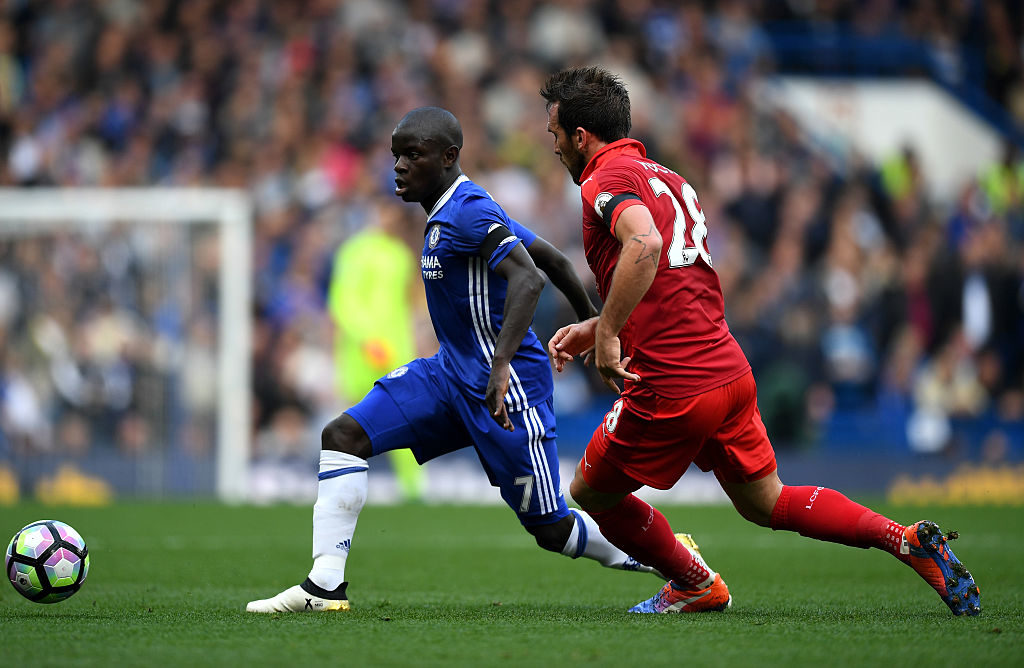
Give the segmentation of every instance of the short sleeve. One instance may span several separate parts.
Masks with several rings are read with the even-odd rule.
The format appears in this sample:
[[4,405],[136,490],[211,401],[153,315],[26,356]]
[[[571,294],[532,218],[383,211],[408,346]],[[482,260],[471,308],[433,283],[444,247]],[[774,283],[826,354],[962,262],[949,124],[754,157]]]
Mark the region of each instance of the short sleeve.
[[614,224],[622,211],[631,206],[644,204],[640,194],[644,185],[641,175],[631,169],[619,168],[617,169],[603,169],[583,184],[581,191],[585,206],[589,206],[614,234]]
[[469,255],[486,255],[485,259],[492,270],[502,261],[521,240],[514,232],[512,222],[504,211],[492,198],[480,196],[471,196],[464,201],[455,224],[453,243],[455,251]]
[[511,232],[517,236],[527,249],[533,242],[538,237],[534,232],[519,222],[510,218],[511,228]]

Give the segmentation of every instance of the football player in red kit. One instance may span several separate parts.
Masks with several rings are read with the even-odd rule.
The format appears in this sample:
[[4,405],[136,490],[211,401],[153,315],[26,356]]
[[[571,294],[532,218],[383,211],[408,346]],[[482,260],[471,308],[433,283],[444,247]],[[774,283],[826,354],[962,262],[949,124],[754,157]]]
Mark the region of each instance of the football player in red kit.
[[725,322],[723,294],[706,242],[709,228],[694,188],[676,172],[646,157],[644,145],[627,137],[631,127],[629,95],[619,78],[597,67],[567,69],[550,77],[540,92],[547,102],[548,130],[554,137],[554,151],[582,191],[584,248],[604,303],[600,316],[559,329],[547,345],[557,370],[592,348],[594,363],[606,384],[617,391],[617,381],[623,381],[622,393],[593,435],[569,488],[573,499],[595,519],[603,534],[616,546],[671,578],[655,596],[634,606],[630,611],[651,613],[723,610],[732,600],[724,581],[679,544],[662,513],[632,494],[643,486],[670,489],[692,463],[714,474],[742,517],[760,525],[851,546],[883,549],[917,570],[956,615],[980,613],[980,593],[971,575],[952,552],[938,526],[929,520],[903,526],[825,487],[784,485],[778,476],[774,452],[757,408],[755,383],[750,366]]

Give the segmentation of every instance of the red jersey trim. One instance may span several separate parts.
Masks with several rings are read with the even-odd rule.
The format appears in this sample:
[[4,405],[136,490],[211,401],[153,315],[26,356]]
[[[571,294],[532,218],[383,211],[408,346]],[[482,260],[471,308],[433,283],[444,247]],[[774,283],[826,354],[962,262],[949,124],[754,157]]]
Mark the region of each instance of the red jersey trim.
[[610,159],[620,154],[632,152],[636,153],[642,158],[646,158],[646,150],[644,146],[640,141],[629,138],[624,138],[607,144],[595,153],[584,170],[581,176],[581,182],[585,181],[604,163]]
[[[624,138],[605,145],[595,153],[584,170],[581,177],[583,184],[606,162],[615,157],[624,154],[632,153],[641,158],[646,158],[646,149],[640,141],[630,138]],[[627,200],[619,205],[612,213],[611,220],[606,220],[613,237],[615,234],[615,225],[621,213],[631,206],[644,204],[642,200]]]

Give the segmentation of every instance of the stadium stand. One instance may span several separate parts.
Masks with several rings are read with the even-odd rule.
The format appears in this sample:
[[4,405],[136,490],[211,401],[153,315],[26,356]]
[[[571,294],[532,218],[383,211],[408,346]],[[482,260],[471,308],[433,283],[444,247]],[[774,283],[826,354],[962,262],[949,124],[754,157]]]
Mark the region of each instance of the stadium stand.
[[[565,64],[598,62],[623,74],[635,103],[634,133],[658,160],[674,167],[696,186],[714,230],[710,248],[723,283],[731,326],[755,368],[765,420],[779,451],[826,450],[882,452],[940,451],[983,460],[1022,459],[1024,446],[1024,162],[1016,151],[1024,126],[1023,13],[1017,2],[718,2],[596,1],[307,0],[302,2],[187,0],[122,1],[36,0],[4,3],[0,24],[0,186],[212,185],[245,188],[255,200],[254,442],[288,456],[319,446],[298,443],[337,409],[329,372],[330,331],[324,302],[331,258],[338,245],[364,226],[378,202],[393,200],[388,138],[396,120],[408,109],[429,103],[449,108],[461,119],[467,140],[462,166],[517,217],[567,252],[589,278],[576,230],[579,202],[551,150],[538,86],[548,72]],[[127,344],[168,331],[160,315],[120,288],[125,267],[145,267],[129,239],[111,239],[128,257],[107,263],[68,237],[54,254],[0,240],[0,454],[79,453],[101,434],[126,456],[149,446],[141,382],[157,371],[144,355],[79,360],[83,374],[119,378],[118,389],[87,408],[90,423],[57,376],[25,378],[23,357],[44,356],[31,327],[59,294],[62,311],[50,321],[70,341],[84,340],[93,326]],[[1004,160],[964,184],[950,206],[928,199],[923,168],[910,149],[880,164],[838,164],[805,137],[790,115],[757,105],[750,84],[779,73],[929,77],[995,125],[1008,142]],[[574,370],[557,381],[562,450],[579,448],[608,401],[595,375]],[[534,325],[543,338],[573,315],[547,292]],[[189,382],[203,388],[203,350],[197,350]],[[200,304],[189,326],[210,327]],[[422,213],[407,209],[409,226],[416,229]]]

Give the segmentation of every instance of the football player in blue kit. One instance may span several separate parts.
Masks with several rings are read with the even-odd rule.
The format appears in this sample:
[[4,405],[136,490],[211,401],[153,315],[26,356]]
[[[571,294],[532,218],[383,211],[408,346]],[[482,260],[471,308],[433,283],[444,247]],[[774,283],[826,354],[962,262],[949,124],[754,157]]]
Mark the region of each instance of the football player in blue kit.
[[345,567],[357,520],[367,495],[368,458],[394,449],[410,448],[420,463],[461,448],[474,447],[491,483],[542,548],[574,558],[585,556],[612,568],[653,572],[610,544],[587,514],[567,508],[560,486],[552,404],[553,380],[547,353],[530,326],[545,279],[538,268],[564,293],[581,321],[598,314],[570,262],[560,251],[509,217],[487,192],[463,175],[458,162],[463,136],[457,119],[443,108],[425,107],[408,112],[392,133],[396,195],[409,202],[420,202],[427,214],[421,265],[429,312],[441,348],[433,357],[414,360],[382,377],[362,401],[329,423],[322,432],[318,494],[313,513],[313,565],[306,580],[268,599],[249,602],[250,613],[348,610]]

